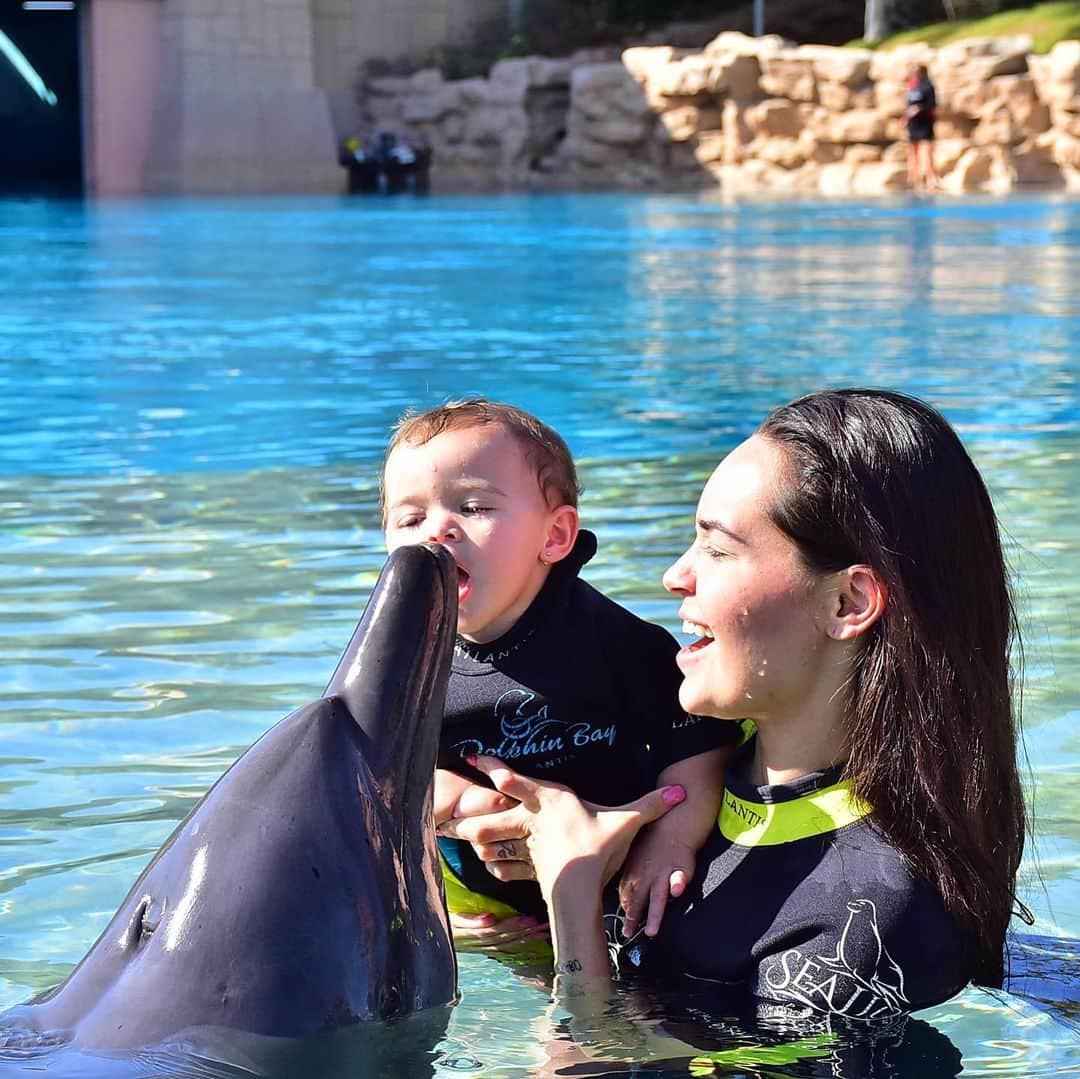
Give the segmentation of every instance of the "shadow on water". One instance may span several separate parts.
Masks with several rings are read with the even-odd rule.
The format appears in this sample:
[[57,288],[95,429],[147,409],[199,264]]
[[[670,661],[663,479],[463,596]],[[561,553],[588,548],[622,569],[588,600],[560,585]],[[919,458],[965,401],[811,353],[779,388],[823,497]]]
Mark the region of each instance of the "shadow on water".
[[[95,1054],[13,1030],[0,1033],[0,1077],[40,1075],[80,1079],[289,1079],[298,1075],[307,1079],[495,1075],[508,1079],[648,1076],[658,1079],[713,1076],[812,1079],[950,1079],[960,1075],[1069,1075],[1080,1061],[1080,1006],[1074,986],[1078,942],[1027,935],[1012,940],[1010,994],[970,989],[937,1009],[870,1024],[795,1012],[785,1007],[760,1004],[751,1011],[722,994],[703,987],[659,990],[623,983],[614,997],[586,1010],[550,1001],[541,1021],[504,1029],[484,993],[467,993],[456,1009],[438,1008],[388,1023],[369,1023],[306,1040],[266,1038],[231,1031],[202,1029],[185,1033],[167,1045],[113,1055]],[[521,989],[547,997],[550,985],[531,965],[510,966]],[[1045,1052],[1009,1062],[1009,1056],[1031,1050],[1030,1038],[1039,1041]],[[973,1041],[972,1022],[980,1015],[987,1024]],[[513,1055],[505,1053],[511,1041],[518,1043]]]
[[[366,1023],[304,1040],[262,1037],[234,1031],[201,1029],[185,1032],[168,1045],[107,1055],[85,1052],[64,1044],[39,1044],[3,1045],[5,1034],[0,1030],[0,1076],[40,1075],[79,1079],[241,1079],[258,1076],[262,1079],[335,1079],[339,1076],[361,1079],[434,1077],[440,1053],[436,1050],[446,1031],[451,1009],[437,1008],[387,1023]],[[13,1042],[19,1035],[8,1032]]]
[[1043,1007],[1050,1015],[1074,1029],[1080,1041],[1080,941],[1027,934],[1013,937],[1010,946],[1010,975],[1007,983],[1010,992]]

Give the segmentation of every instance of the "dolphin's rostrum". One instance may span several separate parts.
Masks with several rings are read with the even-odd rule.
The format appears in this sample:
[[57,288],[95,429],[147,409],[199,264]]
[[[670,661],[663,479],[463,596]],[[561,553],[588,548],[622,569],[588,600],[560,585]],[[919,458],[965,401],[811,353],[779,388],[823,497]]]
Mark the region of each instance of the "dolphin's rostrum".
[[0,1026],[60,1035],[81,1048],[112,1050],[159,1044],[204,1027],[299,1038],[366,1020],[392,1018],[456,1000],[456,966],[439,871],[432,816],[432,780],[456,621],[457,588],[453,561],[442,547],[418,544],[392,553],[324,696],[279,721],[223,775],[158,851],[91,950],[58,988],[0,1018]]

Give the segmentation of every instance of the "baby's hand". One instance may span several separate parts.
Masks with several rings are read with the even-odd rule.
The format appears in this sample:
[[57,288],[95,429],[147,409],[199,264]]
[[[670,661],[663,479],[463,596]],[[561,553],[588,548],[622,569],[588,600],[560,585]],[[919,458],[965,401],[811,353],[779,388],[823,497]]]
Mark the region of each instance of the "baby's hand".
[[680,897],[692,878],[696,862],[696,852],[690,846],[654,827],[646,827],[637,839],[625,864],[619,886],[619,898],[625,914],[622,934],[627,940],[637,932],[647,911],[644,930],[649,937],[657,935],[669,898]]

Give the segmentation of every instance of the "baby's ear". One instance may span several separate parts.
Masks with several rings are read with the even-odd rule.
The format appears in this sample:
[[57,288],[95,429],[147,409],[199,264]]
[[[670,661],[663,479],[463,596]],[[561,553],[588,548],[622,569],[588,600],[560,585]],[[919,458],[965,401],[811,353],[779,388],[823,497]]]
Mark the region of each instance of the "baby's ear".
[[550,513],[546,539],[540,555],[540,561],[549,564],[561,561],[573,550],[579,531],[579,518],[577,508],[566,503]]

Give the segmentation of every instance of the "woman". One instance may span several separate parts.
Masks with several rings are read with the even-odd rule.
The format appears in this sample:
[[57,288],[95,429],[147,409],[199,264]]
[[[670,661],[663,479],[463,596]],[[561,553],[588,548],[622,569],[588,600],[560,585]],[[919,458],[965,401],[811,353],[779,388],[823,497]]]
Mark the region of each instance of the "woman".
[[[731,761],[720,824],[699,854],[694,880],[668,911],[655,941],[639,936],[622,949],[622,962],[658,975],[682,975],[819,1011],[866,1019],[899,1014],[946,999],[970,981],[995,987],[1003,981],[1003,946],[1025,834],[1007,661],[1015,624],[995,517],[985,486],[954,431],[937,412],[915,399],[886,391],[848,390],[814,394],[778,409],[718,466],[701,494],[693,546],[666,572],[664,586],[681,597],[680,615],[698,639],[679,653],[682,705],[689,712],[723,720],[752,719],[758,732]],[[549,905],[557,972],[566,987],[609,976],[609,957],[601,927],[601,890],[622,863],[637,831],[682,796],[670,787],[615,811],[589,806],[562,788],[517,775],[494,759],[478,760],[498,790],[521,804],[502,813],[459,821],[456,834],[473,841],[496,877],[536,875]]]
[[914,190],[935,191],[938,182],[933,159],[934,127],[936,107],[936,95],[925,64],[911,68],[907,83],[906,107],[904,115],[909,140],[907,156],[907,174],[909,186]]

